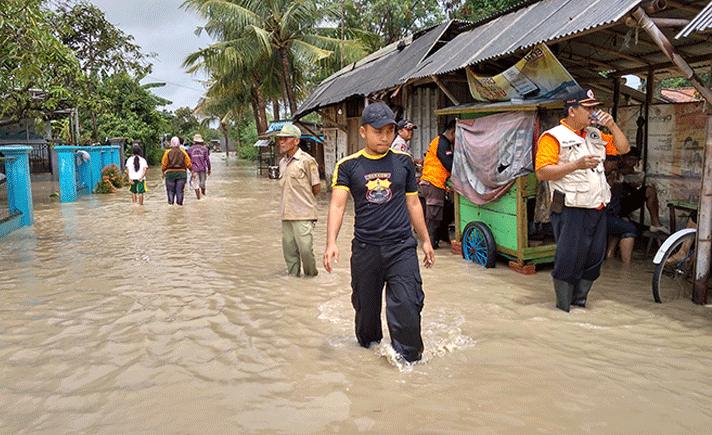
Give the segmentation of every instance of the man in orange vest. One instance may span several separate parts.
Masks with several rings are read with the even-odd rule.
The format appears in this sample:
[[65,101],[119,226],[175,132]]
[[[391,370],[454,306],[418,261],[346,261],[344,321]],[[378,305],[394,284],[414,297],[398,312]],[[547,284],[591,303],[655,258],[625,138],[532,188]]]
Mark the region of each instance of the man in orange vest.
[[447,124],[443,133],[435,138],[430,144],[423,163],[423,170],[419,185],[420,195],[425,201],[425,215],[427,228],[433,249],[438,249],[437,233],[443,218],[446,192],[445,183],[450,176],[453,162],[453,145],[455,137],[455,118]]

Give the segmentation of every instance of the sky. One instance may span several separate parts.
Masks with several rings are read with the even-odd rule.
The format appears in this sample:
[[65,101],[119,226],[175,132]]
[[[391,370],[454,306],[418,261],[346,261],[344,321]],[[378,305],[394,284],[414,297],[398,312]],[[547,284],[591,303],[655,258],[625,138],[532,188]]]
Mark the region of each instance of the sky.
[[174,103],[163,108],[173,111],[180,107],[195,108],[205,91],[202,81],[207,77],[201,73],[189,75],[181,65],[188,55],[213,43],[210,37],[203,32],[199,37],[194,33],[196,28],[202,26],[205,21],[201,19],[193,12],[180,8],[184,0],[89,0],[89,2],[103,11],[107,20],[125,33],[134,37],[134,43],[140,46],[143,52],[157,54],[150,61],[153,65],[153,72],[141,82],[142,84],[158,82],[166,83],[165,87],[151,88],[151,92]]

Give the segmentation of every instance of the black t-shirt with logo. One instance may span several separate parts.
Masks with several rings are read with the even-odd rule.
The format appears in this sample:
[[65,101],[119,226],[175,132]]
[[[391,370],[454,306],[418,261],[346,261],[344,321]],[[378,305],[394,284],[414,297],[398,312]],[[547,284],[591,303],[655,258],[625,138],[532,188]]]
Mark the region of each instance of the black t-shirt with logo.
[[336,166],[331,187],[349,190],[354,200],[355,217],[354,236],[357,241],[375,245],[386,245],[412,237],[410,218],[406,202],[406,194],[417,195],[416,169],[412,159],[408,154],[391,150],[380,156],[370,156],[362,150],[339,161]]

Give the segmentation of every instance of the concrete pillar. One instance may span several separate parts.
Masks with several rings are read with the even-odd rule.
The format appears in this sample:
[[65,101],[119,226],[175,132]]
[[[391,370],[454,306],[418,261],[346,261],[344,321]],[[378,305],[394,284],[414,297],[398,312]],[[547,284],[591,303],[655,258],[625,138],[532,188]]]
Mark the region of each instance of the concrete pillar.
[[75,153],[79,148],[75,146],[55,146],[54,148],[57,152],[58,167],[60,187],[60,198],[62,203],[76,201],[77,197],[77,179],[76,160]]
[[[7,182],[9,208],[12,213],[15,210],[23,214],[18,223],[6,228],[7,232],[13,231],[16,227],[32,225],[34,221],[31,186],[29,163],[29,155],[32,149],[30,146],[10,145],[5,146],[0,146],[0,151],[6,158],[5,163]],[[0,229],[4,233],[5,231]]]
[[120,152],[120,146],[118,145],[112,145],[110,146],[111,152],[111,163],[112,163],[116,164],[119,168],[120,171],[122,171],[121,157]]
[[89,191],[93,192],[96,187],[98,182],[101,181],[101,170],[103,169],[101,151],[100,147],[97,146],[87,147],[86,151],[88,151],[91,157],[90,161],[91,165],[91,182],[89,185]]
[[101,153],[101,170],[108,166],[112,164],[111,147],[109,146],[99,146],[98,148],[100,149]]

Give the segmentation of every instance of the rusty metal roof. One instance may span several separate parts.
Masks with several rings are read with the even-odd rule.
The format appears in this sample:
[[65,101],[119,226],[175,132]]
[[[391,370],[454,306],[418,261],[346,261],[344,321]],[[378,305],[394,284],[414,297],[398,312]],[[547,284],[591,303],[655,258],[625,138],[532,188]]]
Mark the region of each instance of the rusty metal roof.
[[[561,63],[582,86],[596,88],[604,98],[611,93],[611,78],[634,74],[644,79],[653,70],[656,80],[672,77],[680,77],[681,73],[654,41],[631,16],[632,12],[650,3],[642,0],[526,0],[508,9],[476,23],[450,22],[433,28],[411,40],[405,39],[406,47],[398,52],[394,44],[339,72],[323,82],[302,105],[295,118],[322,107],[344,101],[353,96],[366,96],[427,77],[438,76],[443,80],[461,80],[462,68],[471,67],[477,74],[488,75],[498,74],[515,64],[534,46],[545,42]],[[662,2],[668,7],[646,13],[653,19],[677,23],[657,26],[682,57],[698,73],[709,71],[712,54],[712,35],[696,33],[682,39],[673,38],[685,24],[700,17],[696,29],[703,30],[702,16],[710,16],[710,0],[677,0]]]
[[688,37],[692,32],[703,33],[712,30],[712,0],[687,26],[675,36],[676,39]]
[[549,43],[594,29],[598,29],[617,22],[639,4],[641,0],[543,0],[498,17],[458,36],[410,73],[409,79],[419,78],[451,72],[464,67],[500,57],[533,47],[540,43]]
[[471,24],[461,21],[452,20],[409,36],[386,47],[339,71],[322,82],[302,104],[292,118],[297,119],[316,109],[337,103],[354,96],[367,96],[375,92],[387,90],[403,83],[405,74],[440,46],[447,41],[440,41],[450,27],[460,27]]

